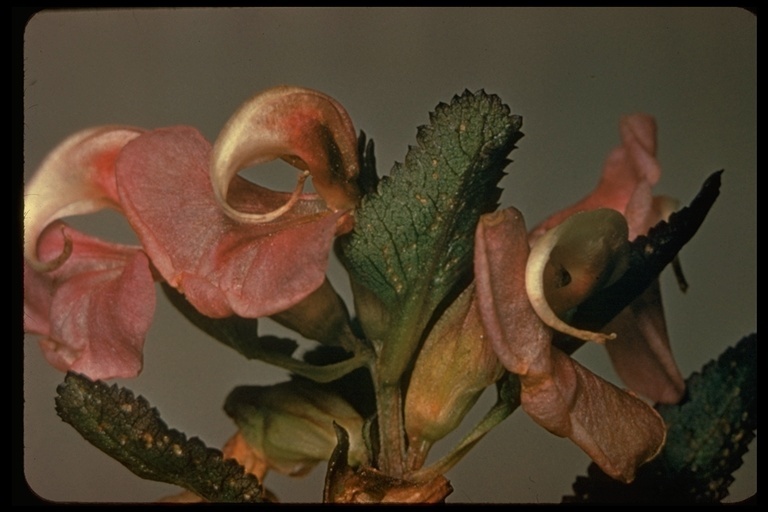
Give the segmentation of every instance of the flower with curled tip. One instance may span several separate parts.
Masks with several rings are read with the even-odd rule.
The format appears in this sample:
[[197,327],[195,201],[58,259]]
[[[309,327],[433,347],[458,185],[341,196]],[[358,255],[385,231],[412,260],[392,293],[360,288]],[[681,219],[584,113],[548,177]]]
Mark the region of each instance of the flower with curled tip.
[[[647,114],[634,114],[622,117],[619,124],[622,143],[610,153],[605,163],[600,181],[594,191],[573,205],[551,216],[531,231],[530,240],[533,248],[540,237],[575,213],[603,208],[609,208],[620,212],[627,220],[627,237],[630,241],[644,234],[661,220],[666,220],[679,204],[667,196],[653,196],[652,189],[662,174],[656,157],[657,143],[655,119]],[[644,292],[609,323],[604,330],[622,334],[606,345],[611,361],[621,379],[634,391],[656,402],[669,404],[679,402],[685,391],[684,381],[672,355],[663,308],[658,278]]]
[[606,344],[619,375],[632,390],[658,402],[677,402],[684,392],[684,384],[670,350],[657,281],[606,326],[607,333],[580,330],[568,324],[570,312],[593,293],[616,282],[626,271],[629,242],[672,212],[672,201],[651,196],[651,189],[661,175],[656,159],[655,122],[647,115],[632,115],[621,119],[622,145],[609,154],[598,188],[585,199],[556,214],[528,233],[520,212],[512,208],[484,216],[478,224],[475,251],[475,276],[479,309],[488,339],[505,368],[521,377],[521,406],[535,421],[557,435],[572,439],[608,474],[620,480],[631,481],[638,466],[654,457],[665,443],[665,425],[654,409],[630,392],[625,392],[590,372],[552,344],[555,330],[578,339]]
[[[552,344],[554,330],[540,317],[528,296],[526,268],[529,263],[528,235],[521,213],[513,208],[482,216],[477,229],[475,251],[475,272],[478,306],[487,338],[503,365],[520,378],[522,408],[536,422],[556,435],[569,438],[581,448],[610,476],[628,482],[633,480],[637,467],[656,456],[665,441],[665,425],[657,412],[641,399],[620,389],[589,371]],[[598,259],[608,260],[608,270],[595,281],[610,281],[621,266],[620,256],[616,262],[611,256],[614,242],[627,229],[622,216],[611,209],[595,211],[614,227],[605,229],[583,244],[600,246]],[[580,284],[582,291],[589,287],[585,278]]]
[[[140,372],[142,347],[154,309],[154,281],[164,281],[181,292],[200,313],[217,319],[236,314],[249,319],[271,315],[291,308],[324,284],[329,251],[335,236],[352,228],[352,211],[359,199],[356,182],[359,167],[355,131],[345,111],[334,99],[314,91],[293,87],[276,87],[253,97],[231,118],[212,147],[196,129],[180,126],[148,131],[131,127],[105,126],[85,130],[68,138],[48,156],[25,190],[25,331],[42,335],[41,347],[55,367],[84,373],[92,378],[130,377]],[[110,207],[124,214],[141,245],[125,246],[89,237],[63,224],[59,218],[90,213]],[[243,167],[282,157],[303,171],[293,193],[276,192],[252,183],[235,174]],[[303,194],[300,187],[308,176],[312,177],[318,194]]]

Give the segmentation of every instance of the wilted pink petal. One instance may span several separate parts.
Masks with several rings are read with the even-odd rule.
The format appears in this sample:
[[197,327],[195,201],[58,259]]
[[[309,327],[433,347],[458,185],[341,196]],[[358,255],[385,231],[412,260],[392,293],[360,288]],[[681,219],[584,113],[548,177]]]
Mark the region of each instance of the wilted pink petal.
[[242,222],[269,222],[282,216],[293,204],[306,176],[302,176],[293,197],[287,197],[285,202],[272,210],[263,212],[244,211],[231,204],[229,188],[236,173],[246,167],[280,158],[311,174],[315,188],[332,211],[345,211],[355,207],[359,199],[359,192],[356,181],[359,170],[356,135],[352,123],[343,107],[331,97],[316,91],[295,87],[281,86],[260,93],[241,106],[224,127],[215,143],[211,160],[211,179],[215,196],[221,207],[229,216]]
[[63,371],[70,370],[84,374],[93,379],[106,379],[118,377],[134,377],[142,368],[142,349],[155,307],[155,294],[153,280],[146,255],[136,248],[106,243],[82,234],[59,223],[55,223],[42,233],[38,247],[39,256],[44,261],[61,253],[66,236],[72,241],[72,254],[57,270],[40,273],[25,262],[24,273],[25,294],[24,307],[25,331],[42,335],[40,344],[47,359],[55,367]]
[[557,349],[551,348],[552,373],[539,375],[532,373],[520,376],[522,407],[535,421],[555,434],[569,438],[590,456],[595,463],[609,476],[626,482],[632,482],[638,467],[656,456],[663,446],[666,434],[664,422],[656,411],[643,401],[600,378]]
[[[69,137],[50,153],[25,188],[24,223],[24,255],[28,262],[39,269],[54,268],[66,259],[66,254],[49,254],[50,261],[42,260],[37,255],[37,241],[43,230],[52,222],[63,217],[94,212],[107,207],[118,208],[114,177],[114,159],[126,143],[139,135],[141,130],[129,127],[111,126],[101,126],[84,130]],[[61,251],[67,251],[71,249],[65,245]]]
[[510,371],[519,375],[521,383],[521,399],[524,410],[538,423],[557,435],[569,438],[582,448],[608,474],[615,478],[630,481],[639,465],[653,457],[664,443],[665,427],[659,416],[644,402],[596,377],[552,345],[552,330],[542,322],[527,299],[525,273],[528,251],[527,235],[521,213],[511,208],[481,217],[476,233],[475,248],[475,275],[478,305],[486,335],[502,363]]
[[[487,337],[503,365],[510,371],[517,374],[526,374],[533,362],[542,360],[542,348],[551,342],[551,331],[539,321],[527,297],[525,282],[525,269],[529,251],[526,228],[522,214],[514,208],[508,208],[481,217],[476,230],[474,260],[477,301]],[[515,320],[532,316],[537,318],[534,322],[524,322]],[[542,338],[541,344],[534,344],[523,341]]]
[[[209,176],[211,145],[195,130],[186,126],[156,130],[136,139],[126,146],[117,160],[117,178],[121,203],[125,214],[158,271],[168,283],[180,290],[201,313],[211,317],[224,317],[234,313],[243,317],[267,316],[290,307],[322,285],[337,224],[348,213],[330,213],[322,199],[315,195],[303,195],[294,206],[277,220],[259,224],[241,223],[227,216],[216,201]],[[276,192],[254,185],[236,176],[230,185],[229,201],[241,211],[252,212],[268,211],[285,202],[289,194]]]

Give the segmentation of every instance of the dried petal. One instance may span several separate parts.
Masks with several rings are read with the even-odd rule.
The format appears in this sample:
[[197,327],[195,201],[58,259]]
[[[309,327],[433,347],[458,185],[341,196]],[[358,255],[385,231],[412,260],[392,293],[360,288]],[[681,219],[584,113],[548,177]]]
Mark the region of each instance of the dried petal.
[[538,321],[534,322],[524,321],[535,315],[527,296],[525,285],[525,268],[529,252],[526,230],[522,214],[513,207],[482,216],[478,224],[475,239],[475,282],[478,306],[487,337],[501,362],[509,371],[519,374],[527,373],[531,364],[542,359],[540,351],[531,345],[513,341],[517,339],[545,338],[548,344],[551,340],[551,332]]
[[531,373],[520,377],[522,386],[521,397],[523,409],[538,423],[557,435],[569,438],[589,455],[606,474],[625,482],[632,482],[638,467],[656,456],[663,446],[666,434],[664,422],[656,411],[643,401],[600,378],[554,347],[551,354],[553,366],[552,373],[538,375]]

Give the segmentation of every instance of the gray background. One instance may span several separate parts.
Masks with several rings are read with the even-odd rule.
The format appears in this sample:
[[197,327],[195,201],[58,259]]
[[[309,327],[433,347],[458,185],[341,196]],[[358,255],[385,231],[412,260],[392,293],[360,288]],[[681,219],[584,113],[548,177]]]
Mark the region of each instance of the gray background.
[[[642,110],[657,116],[663,177],[656,191],[689,201],[708,174],[724,167],[722,194],[698,235],[681,253],[690,288],[683,296],[668,271],[661,278],[673,347],[684,376],[691,373],[756,327],[756,20],[747,10],[714,8],[699,9],[367,8],[259,8],[231,9],[57,11],[40,13],[30,20],[25,33],[25,177],[31,175],[46,153],[70,133],[88,126],[117,123],[151,128],[179,124],[195,125],[212,141],[235,108],[259,90],[285,83],[319,89],[338,99],[348,110],[356,126],[375,140],[380,173],[387,172],[415,141],[416,126],[427,123],[429,110],[467,88],[499,94],[524,120],[525,137],[518,144],[504,186],[503,206],[516,205],[531,225],[592,190],[604,159],[619,140],[617,126],[620,115]],[[219,448],[235,429],[221,409],[224,397],[234,385],[279,382],[285,374],[257,362],[248,362],[187,324],[158,293],[159,304],[145,347],[145,371],[136,379],[118,382],[145,396],[161,410],[166,423]],[[30,486],[43,498],[59,501],[150,501],[177,491],[175,487],[141,480],[84,441],[54,414],[53,397],[63,375],[48,366],[32,338],[25,340],[25,475]],[[493,431],[448,475],[455,489],[451,502],[558,502],[588,465],[588,458],[570,442],[550,435],[519,412]],[[321,466],[300,481],[270,474],[265,483],[285,501],[320,500],[324,470]],[[114,240],[132,241],[132,234],[117,214],[106,212],[76,220],[78,227]],[[732,499],[743,499],[756,491],[756,440],[732,489]],[[603,348],[587,346],[575,356],[594,372],[614,378]],[[335,264],[330,275],[335,287],[348,294],[344,275]],[[478,415],[493,401],[484,396]],[[264,321],[264,332],[278,331]]]

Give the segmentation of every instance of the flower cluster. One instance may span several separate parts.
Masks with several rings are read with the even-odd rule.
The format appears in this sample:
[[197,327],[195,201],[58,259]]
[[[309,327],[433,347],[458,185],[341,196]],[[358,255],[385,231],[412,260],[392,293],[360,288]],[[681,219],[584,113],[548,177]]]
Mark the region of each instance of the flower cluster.
[[[25,190],[25,331],[41,335],[41,346],[49,362],[59,369],[76,371],[98,379],[136,376],[142,367],[142,346],[155,308],[154,281],[162,281],[179,290],[200,313],[215,319],[235,314],[250,319],[288,310],[323,284],[329,251],[335,236],[352,228],[350,211],[360,197],[355,182],[359,170],[356,134],[347,114],[336,101],[316,91],[282,86],[254,96],[229,120],[213,147],[195,129],[181,126],[147,131],[131,127],[105,126],[85,130],[68,138],[49,155]],[[85,235],[58,221],[62,217],[93,212],[110,207],[124,214],[142,245],[122,246]],[[235,175],[242,168],[282,157],[303,171],[292,195],[266,189]],[[301,194],[301,184],[311,174],[317,194]]]
[[527,234],[522,214],[513,208],[485,216],[477,227],[475,268],[479,308],[486,334],[505,368],[521,377],[523,409],[538,423],[557,435],[568,437],[588,453],[606,473],[631,482],[636,467],[654,457],[663,445],[666,430],[660,417],[648,404],[586,370],[551,343],[554,331],[605,344],[620,376],[633,390],[656,402],[674,403],[681,398],[685,385],[672,357],[657,282],[616,317],[606,328],[615,332],[608,335],[574,329],[563,320],[567,313],[600,288],[614,283],[626,268],[626,243],[670,214],[667,198],[654,198],[650,193],[660,174],[656,158],[655,122],[646,115],[634,115],[621,119],[622,145],[609,155],[596,191],[581,201],[555,214]]
[[[353,231],[362,196],[358,139],[344,107],[324,94],[302,88],[280,87],[256,95],[235,113],[212,146],[192,127],[174,127],[150,130],[118,126],[94,127],[69,137],[49,155],[25,191],[25,331],[40,335],[43,352],[53,366],[99,379],[136,376],[142,368],[142,347],[155,307],[155,281],[174,288],[203,317],[252,319],[279,314],[301,328],[308,328],[302,302],[311,295],[328,304],[326,269],[334,237]],[[638,466],[654,457],[663,446],[666,430],[659,414],[635,392],[654,402],[676,403],[684,392],[683,380],[672,358],[657,281],[604,328],[609,334],[576,329],[568,323],[572,311],[595,292],[617,281],[625,271],[628,243],[671,213],[675,202],[651,193],[661,174],[656,158],[656,126],[650,116],[637,114],[620,120],[621,145],[608,156],[598,188],[585,199],[559,212],[529,231],[520,212],[513,208],[482,215],[475,231],[474,282],[442,313],[418,350],[403,406],[405,435],[411,447],[425,446],[406,462],[410,470],[419,469],[431,444],[455,428],[483,390],[509,372],[519,377],[522,407],[532,419],[554,434],[572,439],[611,477],[631,482]],[[365,465],[372,460],[361,437],[364,419],[338,396],[302,382],[267,388],[242,388],[227,401],[227,410],[242,430],[229,444],[229,454],[253,466],[260,477],[269,469],[297,475],[330,456],[336,441],[333,419],[354,430],[354,461]],[[123,214],[137,235],[139,246],[120,245],[91,237],[64,224],[62,217],[93,212],[110,207]],[[554,343],[557,333],[605,344],[618,373],[632,391],[624,391],[584,368]],[[237,176],[243,168],[282,157],[301,171],[292,193],[274,192]],[[303,183],[310,176],[317,194],[303,194]],[[466,370],[459,386],[444,376]]]

